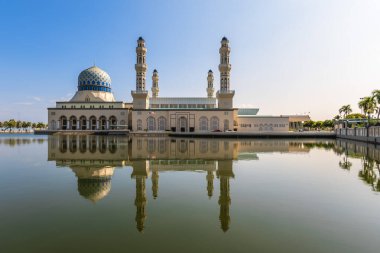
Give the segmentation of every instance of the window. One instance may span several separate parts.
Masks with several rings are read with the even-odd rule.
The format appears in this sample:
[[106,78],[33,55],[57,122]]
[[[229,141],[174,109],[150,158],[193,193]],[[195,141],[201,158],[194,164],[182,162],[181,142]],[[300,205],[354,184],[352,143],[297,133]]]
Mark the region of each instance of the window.
[[141,131],[142,129],[142,121],[143,120],[139,119],[137,121],[137,131]]
[[151,116],[150,115],[147,119],[147,127],[148,131],[155,131],[156,129],[155,122],[155,118]]
[[211,118],[211,128],[212,132],[214,130],[219,130],[219,121],[218,117],[214,116]]
[[207,131],[208,129],[208,121],[207,117],[203,116],[199,119],[199,130],[202,131]]
[[161,115],[158,119],[158,130],[163,131],[167,130],[166,129],[166,118],[162,116]]

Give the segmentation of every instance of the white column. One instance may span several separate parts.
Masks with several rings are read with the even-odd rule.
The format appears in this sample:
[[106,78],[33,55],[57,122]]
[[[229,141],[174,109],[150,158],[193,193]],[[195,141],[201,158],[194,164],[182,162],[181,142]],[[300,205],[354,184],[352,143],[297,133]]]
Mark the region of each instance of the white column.
[[86,120],[86,130],[89,130],[90,124],[90,120]]
[[106,120],[106,130],[109,130],[109,120]]

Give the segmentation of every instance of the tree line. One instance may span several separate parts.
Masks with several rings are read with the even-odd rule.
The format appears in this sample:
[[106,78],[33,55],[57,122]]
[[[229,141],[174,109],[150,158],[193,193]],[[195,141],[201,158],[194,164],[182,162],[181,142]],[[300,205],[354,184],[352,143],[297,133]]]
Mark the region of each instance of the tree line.
[[19,131],[23,130],[25,131],[29,129],[43,128],[47,128],[47,124],[40,122],[20,121],[21,120],[9,119],[11,120],[4,121],[0,121],[0,129],[3,131],[10,131],[17,130]]

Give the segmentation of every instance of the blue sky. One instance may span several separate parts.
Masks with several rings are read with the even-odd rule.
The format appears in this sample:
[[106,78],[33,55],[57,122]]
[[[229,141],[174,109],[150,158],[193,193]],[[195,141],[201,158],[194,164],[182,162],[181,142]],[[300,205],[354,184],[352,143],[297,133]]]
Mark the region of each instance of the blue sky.
[[130,91],[135,88],[135,74],[134,70],[136,41],[139,36],[143,36],[147,44],[148,82],[147,88],[151,88],[151,74],[155,67],[160,73],[160,96],[206,96],[207,70],[212,69],[215,75],[215,87],[219,87],[218,65],[220,40],[224,35],[230,39],[232,68],[231,77],[231,88],[236,90],[234,107],[259,107],[261,115],[296,114],[310,112],[313,119],[332,118],[342,104],[351,104],[356,111],[359,98],[368,95],[373,89],[380,89],[380,0],[293,0],[237,1],[214,0],[173,1],[69,0],[36,0],[30,1],[12,0],[0,0],[0,71],[1,79],[0,108],[0,121],[11,117],[24,120],[47,121],[46,107],[54,105],[54,101],[70,99],[76,90],[78,73],[94,64],[108,72],[112,79],[112,88],[117,100],[131,101]]

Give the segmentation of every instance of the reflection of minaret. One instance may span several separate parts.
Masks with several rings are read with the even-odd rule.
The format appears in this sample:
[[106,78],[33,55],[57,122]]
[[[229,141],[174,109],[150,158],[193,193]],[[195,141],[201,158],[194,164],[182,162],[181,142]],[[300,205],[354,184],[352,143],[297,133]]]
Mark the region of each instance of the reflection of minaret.
[[147,178],[148,174],[147,172],[146,161],[138,161],[134,162],[133,167],[132,178],[135,178],[136,182],[136,196],[135,200],[136,212],[135,220],[136,222],[136,226],[139,232],[142,232],[144,229],[144,224],[146,217],[146,192],[145,179]]
[[151,178],[152,180],[152,186],[153,198],[156,199],[158,195],[158,182],[159,176],[158,171],[153,171],[152,174]]
[[220,207],[220,213],[219,218],[221,223],[221,227],[224,232],[225,232],[229,229],[230,221],[229,208],[231,203],[230,192],[230,188],[229,181],[230,177],[234,177],[234,175],[232,169],[232,162],[231,160],[228,160],[224,161],[218,161],[218,168],[217,175],[220,180],[220,195],[218,203],[219,203]]
[[207,171],[207,177],[206,175],[207,183],[207,190],[209,198],[211,198],[213,194],[213,188],[214,190],[213,182],[214,176],[213,171]]

